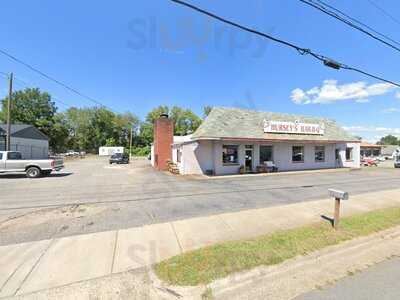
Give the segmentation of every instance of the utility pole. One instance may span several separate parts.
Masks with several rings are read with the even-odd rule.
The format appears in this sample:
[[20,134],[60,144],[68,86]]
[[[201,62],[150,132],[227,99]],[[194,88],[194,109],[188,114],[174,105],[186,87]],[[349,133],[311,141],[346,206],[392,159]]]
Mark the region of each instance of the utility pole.
[[129,150],[130,148],[129,157],[131,160],[132,156],[132,149],[133,133],[133,124],[131,124],[130,139],[130,146]]
[[11,149],[11,105],[13,89],[13,73],[11,73],[9,77],[9,93],[7,111],[7,128],[6,147],[6,151],[10,151]]

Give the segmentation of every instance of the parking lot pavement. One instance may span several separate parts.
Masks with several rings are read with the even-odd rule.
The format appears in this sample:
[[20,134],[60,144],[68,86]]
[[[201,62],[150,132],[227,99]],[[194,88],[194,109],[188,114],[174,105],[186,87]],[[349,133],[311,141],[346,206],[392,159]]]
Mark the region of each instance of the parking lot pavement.
[[338,188],[348,191],[351,195],[382,190],[398,189],[400,183],[399,170],[391,168],[369,168],[358,171],[291,174],[274,176],[263,176],[209,179],[198,180],[175,176],[153,170],[147,160],[134,160],[128,165],[109,165],[106,159],[97,157],[66,162],[66,169],[49,177],[30,180],[21,175],[0,175],[0,245],[44,239],[85,233],[127,228],[146,224],[157,223],[197,216],[202,216],[254,208],[258,208],[326,198],[328,188]]

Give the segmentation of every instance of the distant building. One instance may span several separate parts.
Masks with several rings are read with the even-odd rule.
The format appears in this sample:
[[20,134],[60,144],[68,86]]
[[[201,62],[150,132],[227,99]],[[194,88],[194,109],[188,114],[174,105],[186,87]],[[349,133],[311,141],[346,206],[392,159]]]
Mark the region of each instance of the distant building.
[[383,146],[381,145],[372,144],[365,142],[361,142],[360,149],[360,153],[361,157],[377,157],[381,155],[382,155],[382,150]]
[[176,164],[180,174],[235,174],[244,169],[247,172],[256,172],[266,166],[272,166],[279,171],[287,171],[346,167],[351,168],[360,168],[360,141],[348,133],[333,120],[311,117],[234,108],[217,107],[213,109],[201,125],[192,135],[184,137],[173,137],[173,122],[165,114],[155,121],[154,146],[152,153],[152,163],[157,170],[166,170],[168,160]]
[[[22,153],[23,158],[28,159],[40,159],[48,157],[49,149],[49,141],[47,136],[40,131],[35,127],[31,125],[19,124],[12,124],[11,127],[11,136],[10,140],[11,144],[11,151],[18,151]],[[0,151],[5,151],[6,145],[6,140],[7,124],[0,124]]]
[[99,148],[99,156],[110,156],[117,153],[124,153],[124,147],[110,147],[104,146]]
[[388,158],[392,159],[397,155],[400,153],[400,146],[394,145],[382,145],[382,156],[386,157],[384,158]]

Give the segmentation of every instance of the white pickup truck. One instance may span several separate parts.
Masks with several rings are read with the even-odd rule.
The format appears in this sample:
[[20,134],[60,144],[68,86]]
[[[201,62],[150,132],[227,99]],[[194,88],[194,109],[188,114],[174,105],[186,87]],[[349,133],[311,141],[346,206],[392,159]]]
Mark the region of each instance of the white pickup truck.
[[28,160],[22,159],[22,156],[20,152],[12,151],[0,151],[0,173],[10,173],[21,172],[26,173],[27,178],[37,178],[37,177],[50,175],[52,171],[57,171],[61,170],[64,166],[63,159],[56,158],[54,159],[48,159]]

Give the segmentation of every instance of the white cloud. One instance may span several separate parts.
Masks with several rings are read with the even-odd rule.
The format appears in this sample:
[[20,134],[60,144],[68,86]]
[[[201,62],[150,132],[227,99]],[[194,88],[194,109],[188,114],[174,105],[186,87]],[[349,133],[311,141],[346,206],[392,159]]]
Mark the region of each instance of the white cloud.
[[358,99],[356,100],[355,101],[355,102],[360,103],[368,103],[372,102],[368,99]]
[[388,114],[392,113],[396,113],[400,112],[400,108],[395,108],[391,107],[393,108],[388,108],[381,111],[383,113]]
[[400,99],[400,92],[397,92],[395,95],[396,98],[399,99]]
[[390,134],[395,136],[400,137],[400,128],[393,128],[374,126],[344,126],[343,128],[354,135],[360,136],[362,137],[364,141],[374,142],[378,141],[383,137]]
[[290,97],[295,104],[325,104],[348,100],[353,100],[359,103],[364,103],[369,102],[369,98],[375,96],[383,95],[397,88],[393,85],[388,83],[378,83],[369,85],[365,82],[362,81],[339,85],[337,80],[324,80],[321,87],[314,87],[306,91],[299,88],[293,90]]

